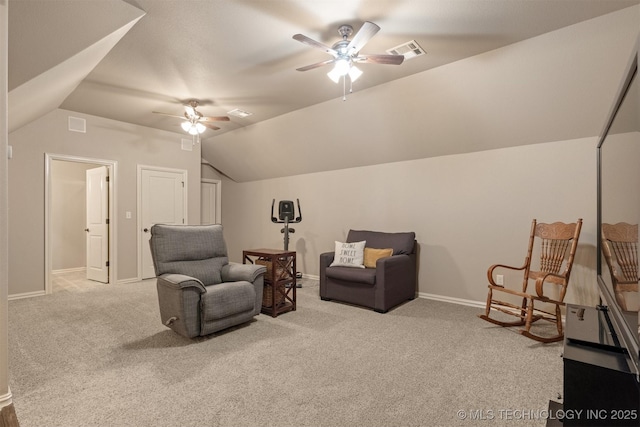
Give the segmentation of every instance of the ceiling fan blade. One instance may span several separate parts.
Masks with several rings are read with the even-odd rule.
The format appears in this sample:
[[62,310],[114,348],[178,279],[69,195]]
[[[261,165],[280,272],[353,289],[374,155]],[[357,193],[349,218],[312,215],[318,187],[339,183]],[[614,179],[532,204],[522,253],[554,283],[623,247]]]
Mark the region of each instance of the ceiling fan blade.
[[211,124],[207,123],[201,123],[208,128],[209,128],[213,130],[219,130],[220,128]]
[[402,64],[404,60],[404,55],[399,55],[372,54],[368,55],[360,55],[353,60],[356,62],[370,63],[379,64],[383,64],[398,65]]
[[321,50],[337,58],[338,52],[332,48],[322,43],[316,41],[308,37],[301,34],[295,34],[292,38],[302,43]]
[[365,21],[363,25],[360,29],[355,35],[347,47],[347,54],[352,55],[360,51],[369,40],[380,30],[379,26],[369,21]]
[[201,121],[229,121],[230,119],[229,117],[225,116],[204,116],[199,119]]
[[152,113],[176,118],[185,119],[184,115],[178,115],[161,112],[156,111],[152,111]]
[[300,71],[305,71],[320,67],[326,65],[327,65],[332,63],[336,61],[333,59],[329,59],[331,60],[328,60],[316,63],[303,67],[298,68],[295,70]]

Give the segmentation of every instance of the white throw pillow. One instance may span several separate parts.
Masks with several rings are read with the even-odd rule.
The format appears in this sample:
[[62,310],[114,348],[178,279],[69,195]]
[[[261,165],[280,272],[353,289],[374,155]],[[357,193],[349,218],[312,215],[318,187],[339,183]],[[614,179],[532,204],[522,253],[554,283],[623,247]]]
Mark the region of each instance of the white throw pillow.
[[364,255],[364,249],[366,241],[346,243],[335,241],[335,247],[334,262],[329,266],[341,266],[348,267],[365,268],[363,263]]

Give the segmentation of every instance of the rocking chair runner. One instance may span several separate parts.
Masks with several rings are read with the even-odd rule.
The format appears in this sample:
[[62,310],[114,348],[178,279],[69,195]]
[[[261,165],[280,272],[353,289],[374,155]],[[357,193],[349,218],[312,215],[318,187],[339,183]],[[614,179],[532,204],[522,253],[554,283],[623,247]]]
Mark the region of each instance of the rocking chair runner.
[[[489,288],[485,313],[478,316],[492,323],[502,326],[526,326],[520,333],[532,339],[546,343],[560,341],[564,337],[562,324],[561,307],[565,305],[564,300],[568,284],[582,224],[582,218],[575,223],[567,224],[559,222],[551,224],[537,223],[535,218],[532,223],[527,255],[522,266],[517,267],[500,264],[492,265],[487,272]],[[496,283],[494,279],[494,272],[499,269],[523,271],[522,291],[509,289]],[[557,335],[546,337],[536,335],[531,332],[531,324],[539,320],[545,320],[555,323],[557,328]],[[522,298],[521,305],[494,299],[494,291],[502,292]],[[490,316],[492,310],[515,316],[518,320],[511,322],[502,321]],[[540,266],[538,271],[531,270],[532,255],[536,244],[540,253]],[[553,284],[559,288],[557,297],[550,297],[544,293],[545,284]],[[537,302],[556,306],[552,312],[533,305]],[[528,291],[529,280],[535,280],[535,292]],[[564,264],[564,271],[560,271]]]
[[609,270],[616,300],[623,310],[637,311],[638,301],[638,254],[637,250],[638,242],[638,224],[633,225],[621,222],[616,224],[609,224],[603,223],[601,228],[602,240],[602,251]]

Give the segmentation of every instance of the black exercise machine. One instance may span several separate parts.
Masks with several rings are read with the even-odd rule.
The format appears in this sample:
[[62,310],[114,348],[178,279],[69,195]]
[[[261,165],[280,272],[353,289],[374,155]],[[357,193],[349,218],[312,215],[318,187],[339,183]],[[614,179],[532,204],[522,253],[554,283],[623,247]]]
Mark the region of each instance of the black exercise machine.
[[272,222],[285,224],[284,228],[279,231],[284,234],[284,250],[288,252],[289,237],[289,233],[295,233],[295,229],[289,227],[289,224],[294,223],[299,223],[302,219],[299,199],[297,199],[298,213],[299,217],[295,217],[295,212],[293,201],[287,200],[283,200],[279,202],[279,219],[274,216],[275,199],[272,200],[271,217]]
[[[281,200],[279,203],[279,208],[278,219],[274,215],[275,198],[274,200],[273,198],[271,212],[271,221],[274,223],[279,223],[285,226],[279,231],[284,234],[284,250],[288,252],[289,238],[289,233],[295,233],[295,229],[290,227],[289,224],[301,222],[302,218],[299,199],[296,199],[297,203],[298,216],[295,218],[295,209],[293,201],[287,200]],[[296,277],[301,278],[301,273],[296,273]],[[299,283],[296,287],[302,287]]]

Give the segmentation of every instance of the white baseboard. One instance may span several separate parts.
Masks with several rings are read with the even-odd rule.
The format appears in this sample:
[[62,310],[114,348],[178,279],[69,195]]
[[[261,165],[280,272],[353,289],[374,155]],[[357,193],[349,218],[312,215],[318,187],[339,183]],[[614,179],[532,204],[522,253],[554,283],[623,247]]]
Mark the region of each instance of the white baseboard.
[[[432,300],[456,304],[468,306],[479,308],[485,308],[487,302],[481,301],[476,301],[445,296],[427,293],[419,292],[418,294],[418,298],[428,299]],[[319,275],[303,274],[302,277],[308,279],[315,280],[319,280]]]
[[475,301],[471,300],[450,297],[439,295],[420,292],[418,295],[419,298],[421,298],[451,303],[468,306],[480,308],[486,308],[486,302]]
[[10,388],[8,388],[8,392],[4,395],[0,395],[0,409],[1,409],[12,404],[12,394]]
[[[449,297],[431,294],[425,293],[419,293],[418,297],[438,301],[446,302],[468,306],[484,309],[486,308],[486,302],[475,301]],[[562,323],[565,323],[565,313],[562,316]]]
[[62,274],[75,272],[79,272],[86,271],[86,267],[75,267],[77,268],[60,269],[56,270],[52,270],[52,274]]
[[[116,284],[124,284],[140,282],[141,280],[142,279],[134,278],[127,278],[129,279],[125,279],[117,280]],[[151,278],[153,279],[143,279],[146,280],[151,280],[156,278]]]
[[[418,294],[418,298],[428,299],[432,300],[456,304],[468,306],[479,308],[485,308],[487,302],[483,301],[476,301],[445,296],[427,293],[419,292]],[[302,277],[307,279],[314,280],[319,280],[319,275],[303,274]]]
[[37,297],[46,295],[46,292],[43,290],[39,291],[29,292],[25,293],[15,294],[8,295],[8,301],[22,299],[26,298]]

